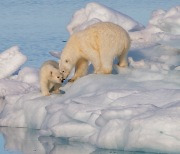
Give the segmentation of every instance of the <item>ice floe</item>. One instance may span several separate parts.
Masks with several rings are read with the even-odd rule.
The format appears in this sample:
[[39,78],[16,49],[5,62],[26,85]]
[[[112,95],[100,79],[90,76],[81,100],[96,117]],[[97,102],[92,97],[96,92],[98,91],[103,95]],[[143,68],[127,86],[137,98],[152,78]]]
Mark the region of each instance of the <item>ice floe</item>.
[[[22,68],[18,71],[19,67],[23,64],[26,59],[19,51],[17,53],[17,47],[7,50],[0,55],[0,59],[3,59],[3,65],[0,65],[2,72],[0,82],[0,126],[19,127],[24,127],[36,129],[40,129],[40,141],[45,145],[49,136],[66,138],[69,142],[73,143],[70,149],[78,150],[75,152],[86,151],[91,152],[95,150],[90,146],[84,146],[83,149],[76,148],[75,141],[90,144],[100,148],[133,151],[160,152],[165,153],[180,153],[180,138],[179,134],[180,122],[180,67],[179,28],[179,5],[167,11],[159,10],[154,12],[148,26],[141,30],[129,32],[132,38],[132,46],[128,56],[129,68],[120,68],[114,64],[114,74],[104,75],[89,74],[73,83],[67,83],[60,88],[66,94],[56,94],[49,96],[42,96],[39,89],[38,80],[38,69],[27,67]],[[135,28],[137,26],[142,27],[134,20],[110,8],[94,3],[89,3],[86,7],[76,12],[72,20],[73,26],[68,30],[72,30],[70,33],[79,26],[84,25],[84,21],[91,22],[102,21],[103,13],[108,14],[106,20],[123,21],[124,25],[129,25],[128,30]],[[60,146],[56,146],[55,151],[62,150],[69,151]],[[18,54],[12,58],[8,51],[12,51]],[[89,11],[89,18],[84,16],[86,9]],[[58,57],[58,51],[51,54]],[[94,14],[100,16],[93,16],[94,7],[96,7]],[[53,140],[52,143],[48,148],[52,150]],[[84,20],[78,20],[82,22],[75,23],[79,18]],[[159,39],[161,35],[166,37]],[[9,71],[12,66],[14,67]]]

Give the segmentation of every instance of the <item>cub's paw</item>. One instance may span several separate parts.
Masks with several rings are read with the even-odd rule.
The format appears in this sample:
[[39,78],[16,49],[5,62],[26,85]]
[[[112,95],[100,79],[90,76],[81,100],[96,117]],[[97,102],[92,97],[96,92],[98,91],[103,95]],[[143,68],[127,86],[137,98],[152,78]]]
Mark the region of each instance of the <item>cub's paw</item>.
[[43,94],[42,92],[43,96],[48,96],[52,95],[48,92],[43,92]]
[[54,91],[51,92],[54,94],[59,94],[61,92],[58,90]]

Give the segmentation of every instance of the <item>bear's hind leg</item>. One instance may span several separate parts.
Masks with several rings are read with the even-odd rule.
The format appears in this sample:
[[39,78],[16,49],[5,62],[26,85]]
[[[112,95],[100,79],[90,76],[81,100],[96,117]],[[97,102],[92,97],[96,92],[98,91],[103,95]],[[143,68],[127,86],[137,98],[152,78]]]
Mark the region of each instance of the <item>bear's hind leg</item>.
[[73,82],[79,78],[87,74],[88,66],[88,61],[87,60],[82,58],[83,59],[80,59],[77,63],[75,67],[75,73],[73,77],[69,80],[69,82]]
[[107,54],[110,52],[103,52],[103,54],[102,52],[100,56],[101,62],[101,68],[100,72],[103,74],[108,74],[112,73],[112,69],[113,63],[114,58],[113,55]]
[[119,64],[117,64],[121,67],[127,67],[128,65],[127,59],[128,49],[125,48],[122,52],[120,56],[119,57]]

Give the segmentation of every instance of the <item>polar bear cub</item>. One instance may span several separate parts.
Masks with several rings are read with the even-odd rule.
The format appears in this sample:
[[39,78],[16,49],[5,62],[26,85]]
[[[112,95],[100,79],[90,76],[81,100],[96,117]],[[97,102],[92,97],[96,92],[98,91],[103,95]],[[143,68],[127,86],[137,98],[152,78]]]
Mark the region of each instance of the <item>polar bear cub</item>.
[[40,85],[41,91],[44,96],[49,96],[50,94],[50,92],[55,93],[59,93],[59,89],[63,80],[63,76],[62,75],[59,71],[59,65],[56,61],[50,60],[45,62],[44,62],[41,67],[40,70],[40,75],[39,73],[40,79]]
[[118,57],[119,61],[119,66],[121,67],[125,67],[128,65],[127,58],[128,51],[130,47],[130,38],[127,32],[121,27],[120,26],[113,23],[107,22],[100,22],[94,24],[90,26],[84,30],[77,32],[71,35],[65,47],[62,52],[60,57],[59,68],[62,73],[63,73],[64,79],[69,75],[73,67],[75,66],[75,73],[71,80],[69,81],[73,81],[82,76],[86,75],[88,66],[88,62],[91,62],[94,67],[94,73],[98,73],[107,74],[111,73],[112,71],[113,62],[115,57]]

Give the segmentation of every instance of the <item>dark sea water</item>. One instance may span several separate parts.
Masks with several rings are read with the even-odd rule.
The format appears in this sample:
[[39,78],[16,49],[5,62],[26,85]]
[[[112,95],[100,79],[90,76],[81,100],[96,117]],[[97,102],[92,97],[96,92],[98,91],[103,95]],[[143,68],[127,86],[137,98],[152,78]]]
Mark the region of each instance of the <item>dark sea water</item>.
[[[0,0],[0,52],[1,52],[15,45],[19,46],[21,51],[28,57],[28,61],[23,65],[27,66],[39,68],[43,61],[50,59],[54,59],[49,53],[49,51],[60,51],[64,47],[65,43],[69,36],[69,35],[66,29],[67,24],[69,23],[74,12],[80,8],[84,7],[88,2],[92,2],[92,0],[80,0],[76,1],[70,0],[6,0]],[[39,131],[30,129],[1,127],[0,130],[0,154],[17,154],[21,153],[26,154],[61,154],[71,154],[78,153],[82,147],[89,149],[94,149],[89,153],[96,154],[142,154],[139,152],[129,152],[110,150],[100,149],[81,143],[69,143],[67,139],[48,137],[39,137]],[[168,9],[177,5],[180,5],[180,0],[96,0],[94,1],[108,6],[130,16],[142,24],[147,25],[149,19],[152,11],[160,8],[164,9]]]

